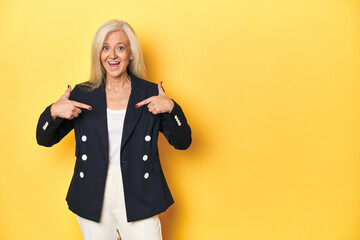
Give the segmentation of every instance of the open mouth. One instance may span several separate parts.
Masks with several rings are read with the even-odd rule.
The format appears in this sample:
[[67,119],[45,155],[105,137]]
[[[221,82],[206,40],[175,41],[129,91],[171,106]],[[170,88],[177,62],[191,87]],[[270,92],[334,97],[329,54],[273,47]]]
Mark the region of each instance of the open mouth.
[[117,68],[115,67],[119,66],[120,62],[111,61],[113,62],[108,62],[109,66],[113,68]]

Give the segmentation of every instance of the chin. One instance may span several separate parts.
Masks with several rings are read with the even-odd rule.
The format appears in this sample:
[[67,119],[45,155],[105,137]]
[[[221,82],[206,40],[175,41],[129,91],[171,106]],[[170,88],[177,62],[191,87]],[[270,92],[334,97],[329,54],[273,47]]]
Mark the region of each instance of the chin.
[[107,72],[107,75],[112,77],[115,78],[122,76],[124,73],[125,75],[125,72],[117,73],[119,72],[115,73]]

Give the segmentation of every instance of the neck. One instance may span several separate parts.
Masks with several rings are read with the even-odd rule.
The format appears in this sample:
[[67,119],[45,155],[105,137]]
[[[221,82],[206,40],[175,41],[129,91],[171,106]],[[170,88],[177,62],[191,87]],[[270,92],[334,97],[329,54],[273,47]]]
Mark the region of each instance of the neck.
[[120,76],[116,77],[112,77],[108,75],[106,77],[106,89],[118,91],[125,86],[130,83],[130,78],[129,76],[126,72]]

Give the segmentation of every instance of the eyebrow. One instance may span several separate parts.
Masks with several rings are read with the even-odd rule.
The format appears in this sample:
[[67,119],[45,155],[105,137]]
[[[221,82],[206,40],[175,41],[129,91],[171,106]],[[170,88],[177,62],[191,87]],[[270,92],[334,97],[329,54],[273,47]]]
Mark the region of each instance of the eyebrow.
[[[122,44],[126,45],[126,44],[122,42],[119,42],[115,44]],[[102,44],[110,44],[106,42],[105,42]]]

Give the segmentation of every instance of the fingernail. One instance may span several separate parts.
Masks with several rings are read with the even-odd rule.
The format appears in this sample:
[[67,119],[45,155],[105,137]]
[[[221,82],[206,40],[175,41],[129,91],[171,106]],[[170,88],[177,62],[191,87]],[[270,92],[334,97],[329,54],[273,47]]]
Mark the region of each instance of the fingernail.
[[138,108],[138,104],[136,104],[136,108]]
[[90,110],[92,110],[92,107],[87,108]]
[[68,88],[70,88],[70,85],[68,85]]
[[162,81],[160,83],[162,86]]

